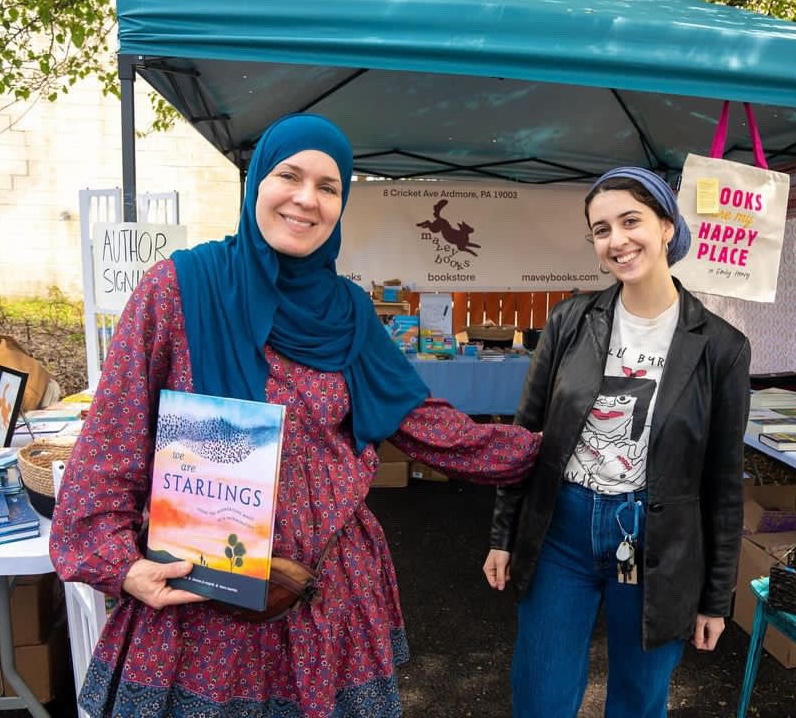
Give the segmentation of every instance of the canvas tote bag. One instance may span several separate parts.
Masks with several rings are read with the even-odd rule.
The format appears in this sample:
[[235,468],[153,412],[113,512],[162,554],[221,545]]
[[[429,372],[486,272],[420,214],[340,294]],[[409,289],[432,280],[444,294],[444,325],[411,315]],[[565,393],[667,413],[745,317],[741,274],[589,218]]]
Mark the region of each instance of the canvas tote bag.
[[688,255],[672,267],[672,271],[689,290],[761,302],[774,302],[785,227],[789,187],[789,175],[768,169],[756,121],[748,103],[744,103],[753,147],[756,167],[722,159],[727,135],[730,102],[725,101],[713,141],[709,158],[689,153],[684,164],[678,199],[678,206],[691,231],[692,241]]

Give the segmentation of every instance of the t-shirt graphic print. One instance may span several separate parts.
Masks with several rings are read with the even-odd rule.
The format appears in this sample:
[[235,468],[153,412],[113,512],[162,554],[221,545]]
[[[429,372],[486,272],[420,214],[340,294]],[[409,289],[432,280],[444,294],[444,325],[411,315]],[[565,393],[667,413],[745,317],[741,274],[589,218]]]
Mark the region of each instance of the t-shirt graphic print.
[[646,486],[646,461],[650,429],[658,388],[679,314],[679,300],[654,319],[636,317],[625,310],[620,299],[617,303],[601,390],[589,415],[575,449],[565,469],[565,479],[580,484],[600,493],[615,494],[641,490]]

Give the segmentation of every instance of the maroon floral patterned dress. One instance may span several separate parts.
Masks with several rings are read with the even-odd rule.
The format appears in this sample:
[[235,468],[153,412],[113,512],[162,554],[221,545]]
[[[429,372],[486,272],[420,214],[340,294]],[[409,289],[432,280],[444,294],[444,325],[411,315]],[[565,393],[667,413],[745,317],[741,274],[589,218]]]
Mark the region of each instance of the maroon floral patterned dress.
[[[158,263],[142,280],[123,313],[82,435],[71,456],[52,525],[51,555],[60,578],[83,582],[119,599],[99,640],[79,699],[90,716],[140,717],[383,718],[402,715],[394,667],[409,658],[394,569],[383,530],[364,502],[379,461],[372,445],[356,456],[348,424],[349,398],[342,374],[316,371],[285,359],[266,347],[270,373],[266,388],[267,400],[287,406],[277,510],[274,553],[314,565],[330,535],[341,532],[322,564],[320,599],[271,624],[238,620],[209,602],[153,609],[123,593],[121,584],[131,564],[142,556],[136,543],[149,493],[158,392],[162,388],[191,391],[193,387],[180,297],[171,261]],[[512,425],[477,424],[442,401],[430,399],[407,416],[391,440],[407,453],[452,476],[490,483],[516,482],[530,468],[538,452],[539,436]]]

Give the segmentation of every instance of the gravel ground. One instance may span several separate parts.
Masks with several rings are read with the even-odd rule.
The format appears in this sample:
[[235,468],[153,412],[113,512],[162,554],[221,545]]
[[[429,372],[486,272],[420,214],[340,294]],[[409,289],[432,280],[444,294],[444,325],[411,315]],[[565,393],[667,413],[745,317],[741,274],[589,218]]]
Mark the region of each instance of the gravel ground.
[[[489,589],[480,571],[486,551],[493,492],[491,488],[461,483],[412,482],[407,489],[374,489],[367,500],[385,528],[396,565],[412,660],[399,671],[406,718],[510,718],[508,679],[515,625],[514,606],[510,592],[498,593]],[[748,635],[730,620],[716,652],[700,654],[688,645],[683,662],[673,678],[669,715],[673,718],[727,718],[735,715],[748,647]],[[756,718],[796,718],[796,669],[787,670],[765,653],[761,661],[749,716]],[[601,718],[606,679],[605,634],[598,625],[592,652],[591,681],[579,718]]]

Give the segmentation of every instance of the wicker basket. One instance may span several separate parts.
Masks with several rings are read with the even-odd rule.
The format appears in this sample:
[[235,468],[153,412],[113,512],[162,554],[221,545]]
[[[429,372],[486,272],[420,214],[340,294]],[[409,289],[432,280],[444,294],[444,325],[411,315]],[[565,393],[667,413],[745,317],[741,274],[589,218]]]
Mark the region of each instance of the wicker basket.
[[55,497],[53,478],[52,463],[56,461],[68,461],[74,446],[74,440],[66,442],[60,442],[49,440],[36,440],[21,448],[17,454],[17,462],[23,483],[27,490],[34,508],[41,514],[51,518],[54,507]]
[[516,326],[502,325],[469,325],[464,328],[467,333],[469,341],[499,340],[513,340],[516,330]]
[[783,563],[773,564],[770,569],[768,602],[770,607],[775,610],[796,614],[796,545],[783,559]]
[[485,348],[511,348],[514,338],[516,330],[516,326],[500,325],[468,325],[465,328],[469,342],[482,342]]

